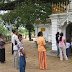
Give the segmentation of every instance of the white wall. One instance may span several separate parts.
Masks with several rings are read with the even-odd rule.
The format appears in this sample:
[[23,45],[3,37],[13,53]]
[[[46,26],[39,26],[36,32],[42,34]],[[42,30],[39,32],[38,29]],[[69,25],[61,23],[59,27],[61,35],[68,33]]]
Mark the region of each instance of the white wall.
[[[41,24],[39,25],[37,26],[39,27],[35,26],[35,38],[37,38],[37,35],[40,30],[41,32],[41,28],[45,28],[45,31],[43,31],[43,38],[45,38],[45,40],[51,42],[52,40],[51,36],[52,38],[52,29],[51,24],[47,24],[43,25],[45,24]],[[37,28],[38,28],[39,29],[37,29]],[[38,33],[37,31],[38,30]]]

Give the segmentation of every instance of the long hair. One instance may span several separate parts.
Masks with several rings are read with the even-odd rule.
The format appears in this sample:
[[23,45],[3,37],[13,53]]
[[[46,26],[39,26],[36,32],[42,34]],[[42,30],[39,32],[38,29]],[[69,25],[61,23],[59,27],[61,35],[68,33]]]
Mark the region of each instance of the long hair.
[[38,37],[42,35],[42,31],[40,31],[37,36],[38,36]]
[[58,31],[56,34],[56,38],[59,34],[59,33]]
[[60,36],[61,36],[59,41],[62,41],[63,33],[61,31]]

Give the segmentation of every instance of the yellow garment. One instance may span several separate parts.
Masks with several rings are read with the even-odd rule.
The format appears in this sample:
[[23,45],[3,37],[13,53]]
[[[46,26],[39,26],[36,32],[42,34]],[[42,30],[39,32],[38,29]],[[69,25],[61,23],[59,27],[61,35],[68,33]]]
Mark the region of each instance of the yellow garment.
[[41,37],[38,37],[37,41],[38,47],[38,51],[46,51],[46,50],[44,46],[45,44],[46,46],[45,39],[44,38],[40,36]]
[[39,68],[42,69],[47,69],[47,58],[46,51],[40,51],[38,52],[39,64]]
[[37,40],[38,48],[38,52],[39,64],[39,68],[42,69],[47,69],[47,59],[46,50],[44,46],[45,44],[46,46],[45,39],[44,38],[40,36],[40,38],[39,36]]

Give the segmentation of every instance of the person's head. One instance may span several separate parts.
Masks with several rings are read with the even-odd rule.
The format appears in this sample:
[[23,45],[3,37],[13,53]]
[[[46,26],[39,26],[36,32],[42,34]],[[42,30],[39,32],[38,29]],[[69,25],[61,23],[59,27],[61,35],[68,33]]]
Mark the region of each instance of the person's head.
[[40,36],[43,36],[43,34],[41,30],[38,34],[38,38]]
[[60,36],[60,41],[62,41],[63,33],[61,31]]
[[59,32],[58,33],[57,31],[56,36],[59,36]]
[[20,40],[22,40],[22,35],[20,33],[18,36],[19,41]]
[[12,29],[13,34],[14,32],[14,30]]
[[18,29],[15,29],[14,32],[14,34],[18,35]]
[[61,38],[63,35],[62,31],[60,34]]
[[1,39],[3,37],[1,33],[0,36]]

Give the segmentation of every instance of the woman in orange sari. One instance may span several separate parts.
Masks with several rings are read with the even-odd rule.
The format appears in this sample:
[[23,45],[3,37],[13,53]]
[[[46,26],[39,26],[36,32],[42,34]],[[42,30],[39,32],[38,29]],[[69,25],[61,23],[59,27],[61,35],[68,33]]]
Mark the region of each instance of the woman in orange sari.
[[46,50],[46,46],[45,39],[43,37],[43,33],[40,31],[38,34],[37,45],[38,43],[38,52],[39,64],[40,69],[47,69],[47,59]]

